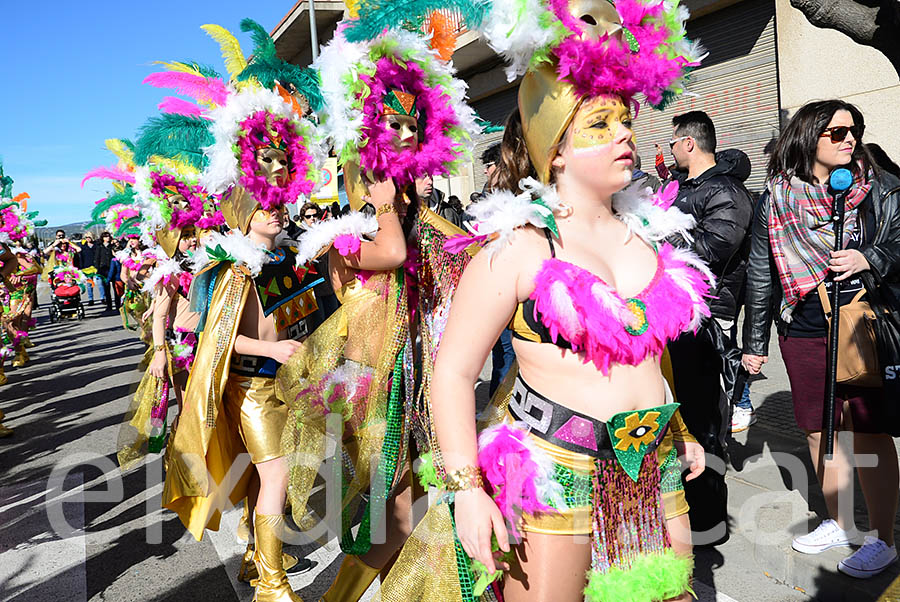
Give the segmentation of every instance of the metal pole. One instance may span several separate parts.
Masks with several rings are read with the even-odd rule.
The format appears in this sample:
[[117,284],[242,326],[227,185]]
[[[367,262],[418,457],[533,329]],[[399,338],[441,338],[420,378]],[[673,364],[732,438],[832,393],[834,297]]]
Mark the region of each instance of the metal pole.
[[316,22],[315,0],[309,0],[309,13],[310,31],[312,54],[313,61],[317,60],[318,54],[317,24]]
[[[832,315],[827,352],[828,379],[826,383],[826,390],[824,414],[826,435],[824,455],[829,458],[833,456],[835,406],[838,351],[838,339],[840,324],[840,281],[832,279],[832,288],[830,298]],[[840,251],[842,247],[846,192],[839,192],[834,195],[832,218],[834,225],[835,240],[834,251]]]

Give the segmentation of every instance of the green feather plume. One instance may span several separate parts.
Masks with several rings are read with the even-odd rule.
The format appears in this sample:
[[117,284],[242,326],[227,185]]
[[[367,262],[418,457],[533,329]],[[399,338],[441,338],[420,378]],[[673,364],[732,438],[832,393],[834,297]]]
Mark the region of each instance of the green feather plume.
[[434,10],[446,10],[457,13],[471,30],[479,27],[490,9],[491,4],[489,0],[363,0],[360,4],[358,11],[359,18],[351,22],[345,31],[346,38],[352,42],[360,42],[373,39],[385,29],[405,27],[412,22],[413,27]]
[[135,191],[129,186],[124,193],[116,193],[111,195],[99,203],[96,204],[91,213],[92,224],[105,224],[102,215],[112,207],[118,205],[132,205],[135,200]]
[[13,189],[12,187],[14,182],[12,178],[4,174],[2,160],[0,160],[0,198],[13,198]]
[[278,58],[274,42],[266,31],[256,22],[251,19],[247,18],[242,20],[240,26],[242,31],[251,33],[255,45],[252,57],[247,66],[236,77],[237,81],[255,80],[264,88],[273,89],[277,82],[287,89],[292,85],[308,100],[311,110],[319,111],[325,103],[319,88],[318,74],[314,70],[289,63]]
[[595,570],[590,571],[588,585],[584,591],[586,599],[590,602],[604,602],[614,600],[620,602],[644,602],[648,600],[665,600],[679,596],[687,591],[693,593],[690,587],[690,579],[693,569],[693,557],[678,556],[671,548],[661,553],[654,553],[638,556],[627,571],[613,566],[605,573]]
[[115,237],[125,236],[135,234],[140,234],[139,223],[140,225],[140,216],[136,217],[130,218],[122,222],[121,226],[114,234]]
[[152,117],[140,128],[140,136],[135,145],[135,162],[140,165],[145,165],[152,156],[157,155],[185,162],[200,170],[206,165],[202,149],[214,143],[213,135],[209,130],[210,122],[201,118],[177,114],[164,114]]
[[277,60],[277,54],[276,47],[274,42],[266,30],[257,22],[249,18],[245,18],[240,23],[241,32],[250,33],[254,43],[253,60]]

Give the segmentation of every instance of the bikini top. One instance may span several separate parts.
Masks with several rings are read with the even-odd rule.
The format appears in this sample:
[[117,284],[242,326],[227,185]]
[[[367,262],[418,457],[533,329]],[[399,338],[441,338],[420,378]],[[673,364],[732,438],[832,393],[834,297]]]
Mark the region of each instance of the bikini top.
[[639,365],[648,355],[660,355],[668,341],[699,326],[701,319],[710,315],[705,299],[709,297],[711,285],[698,257],[689,251],[676,248],[665,242],[657,250],[657,269],[650,283],[634,297],[622,298],[614,288],[592,273],[576,265],[556,258],[555,249],[549,231],[545,231],[550,247],[551,257],[545,260],[535,278],[535,289],[528,299],[518,305],[509,326],[516,338],[535,342],[548,343],[580,353],[585,363],[591,361],[605,375],[613,364]]

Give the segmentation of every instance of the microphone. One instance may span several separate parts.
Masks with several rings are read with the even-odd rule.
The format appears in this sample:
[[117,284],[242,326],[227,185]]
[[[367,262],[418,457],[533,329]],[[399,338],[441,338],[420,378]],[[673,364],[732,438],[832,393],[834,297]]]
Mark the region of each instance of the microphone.
[[833,195],[844,193],[849,189],[853,182],[853,177],[851,171],[845,168],[838,168],[831,172],[829,179],[829,188]]

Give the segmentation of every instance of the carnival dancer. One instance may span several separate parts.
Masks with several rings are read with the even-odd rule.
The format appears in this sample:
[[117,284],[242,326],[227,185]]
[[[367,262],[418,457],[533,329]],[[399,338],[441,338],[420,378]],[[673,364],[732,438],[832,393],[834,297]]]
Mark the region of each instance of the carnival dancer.
[[[691,218],[668,208],[674,197],[670,188],[658,197],[615,195],[630,181],[634,157],[631,104],[639,91],[656,105],[680,89],[684,67],[697,63],[696,50],[684,40],[685,10],[671,3],[548,2],[495,2],[484,28],[489,43],[511,61],[510,78],[525,72],[519,93],[524,145],[538,178],[520,181],[521,195],[499,191],[470,209],[477,224],[473,236],[487,247],[471,261],[458,287],[438,355],[432,385],[432,417],[440,453],[433,466],[447,493],[417,528],[382,587],[383,598],[395,600],[474,600],[502,591],[504,600],[662,600],[687,596],[691,573],[689,530],[677,456],[685,453],[695,475],[703,469],[702,452],[694,441],[673,441],[673,425],[680,424],[659,364],[667,341],[699,324],[708,311],[704,302],[712,276],[696,257],[663,243],[667,234],[688,229]],[[519,364],[499,389],[483,421],[476,426],[473,384],[498,334],[509,324]],[[510,571],[501,578],[496,554],[503,554]],[[574,534],[591,535],[584,544]]]
[[[288,408],[274,396],[274,374],[280,364],[286,362],[315,325],[311,320],[317,308],[312,288],[321,278],[294,264],[295,251],[275,244],[282,227],[284,206],[312,193],[317,186],[324,157],[313,124],[295,114],[293,107],[272,91],[251,85],[238,92],[228,91],[227,101],[210,112],[215,143],[206,150],[209,162],[199,181],[212,194],[224,194],[220,205],[231,233],[226,236],[212,234],[206,248],[198,252],[197,272],[192,289],[192,306],[200,311],[202,332],[185,394],[184,409],[172,442],[162,505],[178,513],[188,530],[199,539],[205,528],[218,529],[221,508],[249,496],[256,512],[254,517],[255,551],[253,557],[258,574],[254,598],[261,602],[299,600],[288,584],[282,553],[286,473],[280,442]],[[243,470],[246,453],[254,470]],[[224,481],[230,468],[232,481]]]
[[[7,313],[9,291],[14,288],[9,278],[18,267],[16,256],[9,247],[10,238],[8,233],[0,231],[0,385],[5,385],[8,381],[4,371],[5,360],[15,355],[15,347],[13,343],[13,338],[10,334],[9,319]],[[0,424],[0,436],[4,437],[12,435],[12,430]],[[0,420],[2,420],[2,411],[0,411]]]
[[[404,542],[411,529],[412,480],[409,465],[414,440],[425,441],[414,433],[419,359],[415,345],[420,317],[433,317],[434,306],[421,313],[424,274],[435,280],[426,253],[444,228],[460,232],[425,207],[415,195],[416,177],[452,174],[471,156],[471,138],[477,130],[473,112],[464,102],[465,84],[453,78],[453,68],[441,61],[423,36],[402,29],[375,16],[373,20],[353,19],[340,25],[333,41],[322,52],[314,67],[319,70],[325,102],[320,119],[344,170],[344,180],[352,213],[311,226],[301,238],[300,251],[304,260],[327,250],[331,281],[341,306],[278,374],[278,393],[291,407],[291,417],[285,430],[284,448],[292,458],[306,459],[291,466],[290,483],[291,507],[296,522],[306,529],[316,520],[309,495],[321,461],[325,460],[328,414],[341,416],[336,442],[351,464],[338,480],[343,484],[340,518],[332,525],[347,556],[325,600],[357,601]],[[357,212],[366,201],[374,210],[374,218]],[[374,545],[371,535],[384,528],[386,540]],[[363,516],[359,531],[351,532],[356,516]]]

